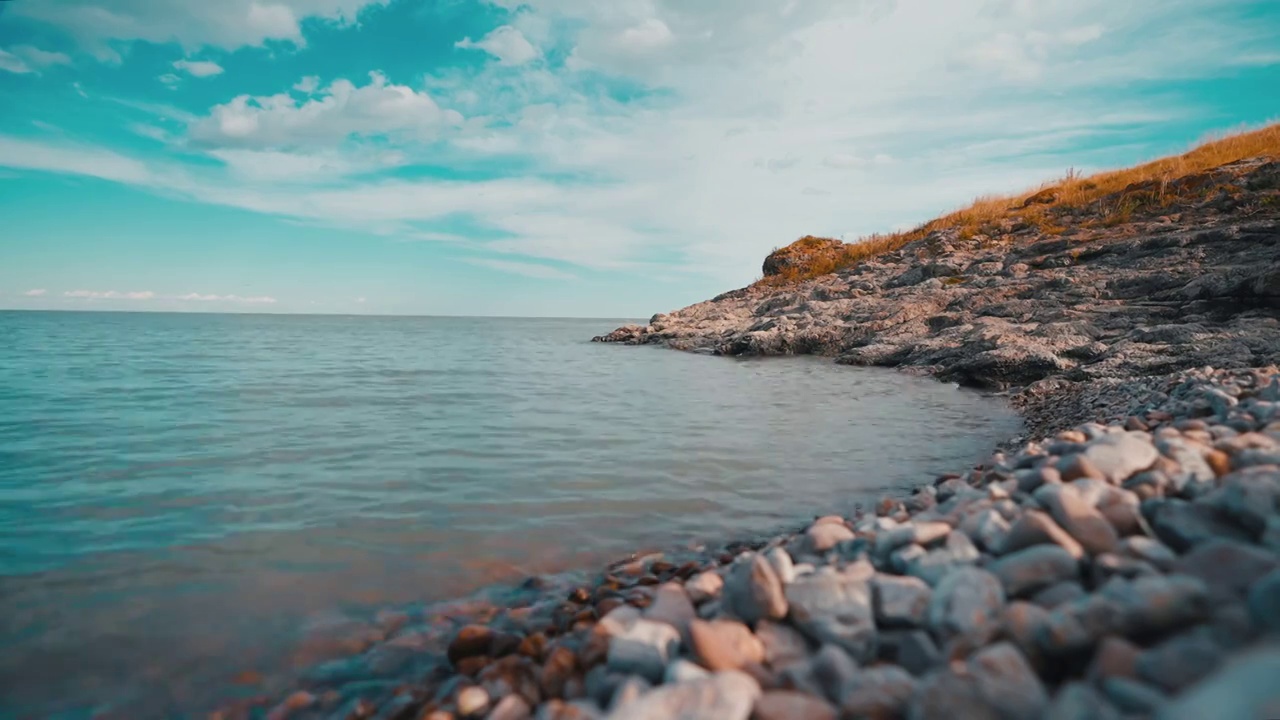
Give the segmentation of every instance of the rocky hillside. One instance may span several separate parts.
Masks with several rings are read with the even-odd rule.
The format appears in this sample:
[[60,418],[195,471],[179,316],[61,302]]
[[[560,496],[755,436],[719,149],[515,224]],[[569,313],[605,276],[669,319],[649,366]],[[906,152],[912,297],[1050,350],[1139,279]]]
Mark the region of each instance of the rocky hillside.
[[[800,282],[778,282],[775,277],[668,314],[655,315],[647,326],[625,326],[595,340],[636,344],[663,344],[677,349],[727,355],[821,354],[849,364],[906,367],[967,385],[995,389],[1024,386],[1049,378],[1071,381],[1156,375],[1198,366],[1253,367],[1277,362],[1280,350],[1280,161],[1261,156],[1159,182],[1136,183],[1079,207],[1062,209],[1048,222],[1026,222],[1013,212],[978,229],[941,226],[908,243],[828,274]],[[819,262],[829,262],[831,248],[806,237],[802,242],[824,254]],[[806,248],[791,248],[782,267],[794,267]],[[1023,207],[1055,199],[1042,192],[1025,199]]]

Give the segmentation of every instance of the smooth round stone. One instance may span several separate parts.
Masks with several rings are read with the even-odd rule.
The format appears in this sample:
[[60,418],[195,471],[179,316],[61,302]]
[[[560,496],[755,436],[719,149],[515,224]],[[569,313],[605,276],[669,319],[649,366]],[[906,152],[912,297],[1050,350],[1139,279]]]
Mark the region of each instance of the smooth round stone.
[[838,710],[823,699],[800,692],[785,690],[774,690],[763,693],[756,703],[751,716],[751,720],[838,720]]
[[1218,671],[1176,698],[1174,702],[1161,709],[1158,720],[1204,720],[1208,718],[1227,720],[1279,717],[1280,696],[1280,645],[1273,643],[1259,647],[1233,659]]
[[963,567],[946,576],[934,591],[927,612],[927,626],[940,638],[945,640],[956,636],[982,632],[997,622],[1002,612],[1005,601],[1005,594],[999,579],[991,573],[974,567]]
[[747,674],[736,671],[717,672],[707,679],[657,687],[631,702],[621,706],[610,715],[610,720],[669,720],[675,718],[715,718],[719,720],[747,720],[761,691],[757,682]]
[[806,532],[809,549],[814,552],[822,553],[832,549],[838,544],[848,540],[852,540],[857,536],[841,522],[841,524],[825,523],[811,526]]
[[1077,559],[1084,556],[1084,548],[1046,513],[1036,510],[1027,510],[1012,524],[996,554],[1004,555],[1038,545],[1052,544],[1062,547]]
[[830,573],[815,573],[798,579],[786,587],[786,597],[790,607],[792,622],[802,632],[819,643],[830,642],[841,646],[856,659],[866,661],[876,656],[876,629],[870,589],[866,581]]
[[762,619],[780,619],[786,617],[788,610],[788,603],[783,591],[783,586],[772,565],[765,557],[757,553],[751,553],[734,561],[726,580],[723,598],[724,607],[737,618],[751,625]]
[[456,703],[459,715],[463,717],[475,717],[481,715],[489,706],[489,694],[481,687],[473,686],[464,689],[459,693]]
[[1057,545],[1038,545],[1000,558],[989,566],[989,571],[1001,580],[1007,597],[1018,597],[1030,594],[1059,582],[1077,579],[1079,567],[1077,561],[1068,551]]
[[909,628],[921,626],[924,622],[932,594],[931,588],[919,578],[877,574],[871,580],[874,610],[877,624],[882,628]]
[[705,667],[714,671],[740,669],[750,664],[758,664],[763,662],[765,658],[764,646],[745,624],[730,620],[714,620],[710,622],[695,619],[691,624],[689,633],[691,649],[695,658]]
[[1091,555],[1114,551],[1119,540],[1116,530],[1105,517],[1082,497],[1074,485],[1066,484],[1059,486],[1048,486],[1036,492],[1036,499],[1046,507],[1056,523],[1069,534]]
[[1280,557],[1256,546],[1236,541],[1215,539],[1196,546],[1172,564],[1172,571],[1200,579],[1208,586],[1212,600],[1225,601],[1242,599],[1246,596],[1252,583],[1276,569],[1280,569]]
[[680,634],[670,625],[645,619],[638,619],[626,631],[610,638],[608,647],[607,662],[610,670],[628,674],[636,674],[655,682],[662,679],[667,664],[674,655],[680,643]]
[[889,664],[864,669],[846,686],[841,703],[841,716],[860,718],[900,717],[917,688],[917,680],[903,669]]
[[1255,582],[1248,595],[1248,606],[1250,615],[1255,625],[1267,632],[1280,633],[1280,570],[1276,570],[1259,580]]
[[724,580],[717,572],[707,571],[696,575],[686,582],[685,589],[693,603],[700,604],[720,597],[724,584]]
[[1094,688],[1085,683],[1076,681],[1068,683],[1062,687],[1054,697],[1044,720],[1120,720],[1120,714]]
[[532,710],[527,702],[521,697],[517,695],[508,695],[497,703],[487,720],[528,720],[532,714]]
[[1104,479],[1113,484],[1119,484],[1135,473],[1145,470],[1153,465],[1159,456],[1158,451],[1149,438],[1139,433],[1128,432],[1109,435],[1090,442],[1083,454],[1102,475]]
[[763,646],[766,662],[776,668],[795,661],[806,659],[810,653],[810,645],[803,635],[788,625],[763,619],[757,624],[755,634]]
[[649,619],[659,622],[664,622],[676,628],[683,637],[687,635],[689,623],[697,616],[692,603],[683,586],[677,583],[671,582],[659,586],[655,594],[653,602],[645,611],[644,616]]
[[1174,694],[1192,685],[1218,668],[1225,659],[1225,652],[1212,640],[1210,629],[1202,627],[1167,640],[1141,653],[1136,662],[1137,677],[1146,682]]

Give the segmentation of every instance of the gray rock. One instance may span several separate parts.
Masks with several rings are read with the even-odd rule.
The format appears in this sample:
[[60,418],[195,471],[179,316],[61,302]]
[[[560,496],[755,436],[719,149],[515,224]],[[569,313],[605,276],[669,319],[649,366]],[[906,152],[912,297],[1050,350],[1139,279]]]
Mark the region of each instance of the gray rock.
[[1035,510],[1028,510],[1013,523],[1002,544],[995,554],[1007,554],[1038,545],[1050,544],[1060,546],[1076,558],[1084,557],[1084,550],[1080,543],[1055,522],[1047,513]]
[[977,521],[973,539],[977,544],[991,552],[999,552],[1004,545],[1006,537],[1010,531],[1011,525],[999,512],[993,509],[988,509],[979,514]]
[[785,585],[793,580],[796,574],[793,560],[784,548],[780,547],[775,547],[766,552],[766,559],[769,561],[781,583]]
[[835,645],[829,644],[822,647],[812,660],[812,673],[823,695],[834,703],[839,703],[858,676],[860,669],[855,661],[841,648]]
[[1177,693],[1210,674],[1220,666],[1225,658],[1225,652],[1212,640],[1210,629],[1202,627],[1169,639],[1141,653],[1135,662],[1138,678],[1170,693]]
[[1248,532],[1232,523],[1217,509],[1207,504],[1195,503],[1174,499],[1148,502],[1152,503],[1149,514],[1144,503],[1144,514],[1148,514],[1151,526],[1158,538],[1176,552],[1185,553],[1198,544],[1219,538],[1230,539],[1248,542],[1252,539]]
[[683,586],[677,583],[668,582],[657,588],[653,601],[645,611],[644,616],[653,621],[667,623],[678,630],[683,638],[688,638],[689,623],[696,618],[696,613],[693,605]]
[[1148,716],[1161,710],[1166,703],[1166,698],[1158,689],[1139,681],[1115,677],[1104,679],[1101,685],[1101,689],[1108,699],[1123,713]]
[[761,619],[781,619],[787,615],[788,607],[782,584],[770,562],[758,553],[751,553],[735,560],[726,579],[723,599],[724,609],[745,622],[753,625]]
[[1080,583],[1073,581],[1064,581],[1050,586],[1036,593],[1031,597],[1031,601],[1035,604],[1046,609],[1052,610],[1062,605],[1079,599],[1088,595]]
[[1107,702],[1105,698],[1086,683],[1076,681],[1065,684],[1054,697],[1044,720],[1120,720],[1120,716],[1116,709]]
[[932,673],[921,681],[920,688],[910,702],[908,716],[912,720],[954,720],[958,718],[991,718],[997,720],[1039,720],[1049,707],[1047,693],[1025,658],[1011,643],[1001,642],[982,649],[973,655],[962,669],[948,668]]
[[1138,433],[1122,433],[1102,437],[1090,443],[1082,453],[1101,474],[1104,479],[1113,484],[1119,484],[1136,473],[1150,468],[1156,461],[1159,455],[1156,448],[1149,439]]
[[1183,575],[1162,576],[1137,578],[1132,581],[1116,578],[1107,584],[1096,597],[1101,601],[1115,602],[1121,608],[1120,631],[1129,636],[1155,634],[1183,628],[1205,620],[1209,615],[1209,591],[1201,580]]
[[639,676],[624,676],[624,680],[620,683],[613,695],[609,709],[614,712],[638,700],[650,690],[652,686],[648,681]]
[[1242,599],[1247,596],[1251,584],[1257,579],[1280,567],[1280,556],[1253,545],[1231,540],[1213,539],[1197,545],[1173,564],[1172,571],[1200,579],[1209,588],[1212,601],[1223,602]]
[[920,676],[933,669],[943,662],[944,657],[932,638],[926,631],[907,631],[899,634],[895,637],[893,659],[898,665],[914,675]]
[[980,553],[965,534],[959,531],[952,531],[948,535],[944,546],[930,551],[909,561],[906,568],[906,574],[922,579],[931,586],[935,586],[948,574],[962,567],[973,565],[979,560]]
[[1205,453],[1210,449],[1179,437],[1164,437],[1156,440],[1156,446],[1162,455],[1172,460],[1177,464],[1179,471],[1168,475],[1176,492],[1182,492],[1188,485],[1214,483],[1216,475],[1205,459]]
[[889,567],[895,572],[899,574],[906,574],[911,565],[928,553],[921,545],[910,544],[896,549],[890,553],[889,562]]
[[958,636],[980,635],[994,629],[1003,611],[1005,596],[1000,580],[990,572],[972,567],[964,567],[947,576],[935,590],[930,600],[927,613],[927,624],[936,636],[945,640]]
[[806,659],[810,653],[810,645],[802,634],[787,625],[762,619],[757,625],[755,634],[764,648],[765,659],[771,666],[778,667],[796,661]]
[[1039,664],[1040,654],[1037,637],[1047,623],[1050,615],[1044,608],[1022,601],[1015,601],[1006,606],[1001,619],[1000,630],[1001,636],[1014,643],[1023,654],[1035,665]]
[[514,694],[503,697],[497,704],[489,715],[487,720],[528,720],[532,715],[532,710],[523,697]]
[[663,684],[674,684],[682,682],[701,680],[709,678],[711,673],[706,669],[688,660],[682,659],[677,659],[666,667],[663,679]]
[[875,617],[877,624],[883,628],[908,628],[917,627],[923,624],[932,592],[927,584],[918,578],[878,574],[871,579]]
[[1118,551],[1121,555],[1144,561],[1163,571],[1168,571],[1177,559],[1177,555],[1167,546],[1155,539],[1144,536],[1133,536],[1122,539]]
[[1082,498],[1074,485],[1064,484],[1057,486],[1047,486],[1038,491],[1035,496],[1040,503],[1045,506],[1056,523],[1069,534],[1091,555],[1115,551],[1119,539],[1115,529],[1105,517]]
[[626,630],[610,637],[607,659],[609,669],[616,672],[639,675],[653,682],[659,682],[663,678],[666,665],[675,654],[680,644],[680,633],[669,624],[644,619],[634,621]]
[[1204,502],[1216,508],[1223,516],[1251,534],[1252,538],[1257,538],[1265,531],[1268,520],[1280,512],[1280,470],[1273,466],[1248,467],[1222,478],[1220,488],[1204,498]]
[[1280,645],[1270,644],[1255,649],[1235,658],[1215,673],[1181,695],[1173,702],[1161,707],[1156,717],[1160,720],[1203,720],[1208,717],[1217,720],[1252,720],[1275,717],[1280,713],[1280,684],[1276,680],[1280,675]]
[[799,578],[786,587],[786,598],[789,604],[793,623],[802,632],[819,643],[833,643],[843,648],[856,659],[866,661],[876,657],[876,629],[870,588],[866,581],[844,577],[833,573],[819,572]]
[[852,683],[848,684],[840,704],[842,715],[846,717],[900,717],[917,687],[917,680],[901,668],[889,665],[868,668],[856,675]]
[[757,682],[747,674],[736,671],[717,672],[706,679],[661,686],[646,693],[639,698],[616,709],[608,716],[609,720],[697,720],[713,718],[727,720],[747,720],[761,691]]
[[824,700],[801,692],[785,690],[773,690],[764,693],[756,702],[751,718],[755,720],[838,720],[838,709]]
[[988,567],[990,572],[996,576],[1004,586],[1005,594],[1010,597],[1023,597],[1059,582],[1075,580],[1078,576],[1078,562],[1068,551],[1057,545],[1038,545],[1002,557]]
[[1280,633],[1280,570],[1275,570],[1253,584],[1248,596],[1248,607],[1251,619],[1255,625],[1266,632],[1275,633]]

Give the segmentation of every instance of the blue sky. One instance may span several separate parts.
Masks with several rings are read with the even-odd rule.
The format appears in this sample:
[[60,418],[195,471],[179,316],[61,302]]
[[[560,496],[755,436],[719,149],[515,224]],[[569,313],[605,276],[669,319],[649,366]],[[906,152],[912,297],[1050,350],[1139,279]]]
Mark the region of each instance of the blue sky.
[[853,237],[913,225],[983,193],[1014,191],[1075,169],[1109,168],[1181,150],[1207,133],[1275,118],[1280,90],[1280,1],[1250,0],[395,0],[10,0],[0,3],[0,308],[34,308],[642,317],[698,301],[753,280],[765,253],[806,233]]

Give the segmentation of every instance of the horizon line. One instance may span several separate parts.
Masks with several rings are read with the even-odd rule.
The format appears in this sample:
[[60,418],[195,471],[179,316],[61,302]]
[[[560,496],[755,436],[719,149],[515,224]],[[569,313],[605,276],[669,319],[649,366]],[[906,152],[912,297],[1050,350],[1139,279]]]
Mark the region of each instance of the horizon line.
[[146,309],[42,308],[26,308],[0,307],[0,313],[35,313],[132,314],[193,315],[242,315],[284,317],[289,316],[328,317],[408,318],[465,319],[560,320],[602,320],[617,321],[644,320],[639,317],[616,316],[612,317],[590,316],[535,315],[527,316],[505,315],[461,315],[418,313],[352,313],[330,312],[275,312],[253,311],[214,311]]

